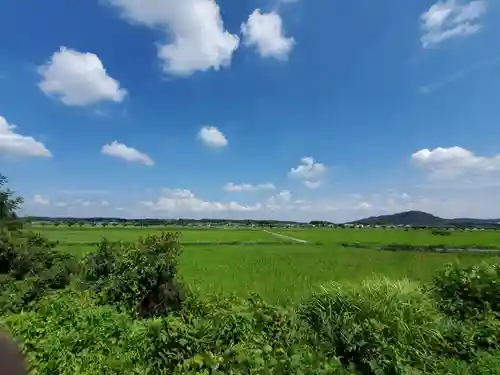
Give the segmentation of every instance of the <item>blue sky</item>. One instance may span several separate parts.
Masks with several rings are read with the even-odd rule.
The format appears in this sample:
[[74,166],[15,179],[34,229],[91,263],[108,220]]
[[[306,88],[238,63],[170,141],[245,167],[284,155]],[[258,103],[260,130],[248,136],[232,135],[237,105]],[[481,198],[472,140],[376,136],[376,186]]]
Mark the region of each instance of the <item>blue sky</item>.
[[84,2],[1,0],[0,35],[4,36],[0,45],[0,171],[10,178],[11,186],[25,197],[24,214],[64,216],[181,217],[315,219],[339,221],[417,208],[443,216],[500,217],[500,207],[494,198],[500,196],[500,43],[500,5],[492,0],[399,1],[265,0],[90,0]]

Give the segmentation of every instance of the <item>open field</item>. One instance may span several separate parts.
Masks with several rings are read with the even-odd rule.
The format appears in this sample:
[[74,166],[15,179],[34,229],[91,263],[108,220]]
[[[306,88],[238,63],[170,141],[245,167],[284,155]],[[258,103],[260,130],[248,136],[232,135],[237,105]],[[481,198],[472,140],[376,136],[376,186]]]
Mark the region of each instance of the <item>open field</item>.
[[262,231],[249,229],[201,229],[167,228],[156,227],[148,228],[133,228],[115,227],[100,228],[102,227],[90,228],[86,227],[82,228],[74,227],[70,228],[64,227],[33,227],[32,229],[46,236],[52,240],[56,240],[63,244],[81,244],[98,242],[104,237],[111,241],[133,241],[142,236],[143,237],[149,234],[158,234],[164,231],[178,231],[182,232],[181,241],[186,244],[199,242],[210,243],[241,242],[239,243],[250,242],[281,242],[283,241]]
[[418,245],[435,245],[442,244],[459,247],[464,246],[470,247],[475,246],[500,246],[500,231],[470,231],[466,232],[458,231],[452,232],[451,236],[439,236],[433,235],[431,230],[410,230],[406,231],[402,229],[322,229],[321,228],[304,230],[296,229],[280,229],[274,230],[275,232],[305,240],[312,242],[318,242],[322,244],[340,244],[344,242],[351,243],[358,241],[365,244],[378,245],[386,245],[392,243]]
[[298,301],[320,285],[331,280],[357,282],[375,275],[396,279],[407,278],[420,281],[429,281],[437,270],[447,263],[458,261],[465,265],[479,263],[483,258],[493,256],[485,254],[446,254],[411,252],[386,252],[373,249],[353,249],[340,246],[343,242],[358,242],[380,245],[393,243],[424,244],[449,244],[455,246],[485,245],[492,246],[500,244],[500,232],[458,232],[448,237],[432,235],[430,231],[340,229],[272,230],[274,232],[309,241],[304,244],[278,237],[261,230],[242,229],[128,228],[33,228],[53,240],[59,240],[59,249],[76,254],[83,255],[96,249],[94,243],[105,237],[113,241],[129,241],[164,230],[178,230],[182,232],[181,242],[185,245],[180,261],[180,275],[203,294],[235,293],[245,297],[251,292],[257,292],[271,302],[285,303]]

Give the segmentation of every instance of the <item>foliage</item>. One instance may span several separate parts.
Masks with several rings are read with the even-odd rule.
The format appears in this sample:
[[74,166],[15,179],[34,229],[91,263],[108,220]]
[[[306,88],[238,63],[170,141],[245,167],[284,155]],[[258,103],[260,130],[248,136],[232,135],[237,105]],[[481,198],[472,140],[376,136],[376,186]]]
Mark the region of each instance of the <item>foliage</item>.
[[445,321],[442,330],[445,340],[444,345],[438,349],[441,354],[469,362],[473,361],[484,352],[500,351],[500,321],[496,314],[488,313],[473,320],[461,321],[453,319]]
[[20,342],[37,374],[107,374],[116,373],[139,374],[251,374],[349,374],[342,367],[337,359],[326,357],[307,343],[293,316],[280,309],[266,305],[261,301],[245,301],[234,299],[211,301],[193,300],[187,304],[194,308],[179,315],[145,320],[137,320],[108,306],[99,306],[88,293],[65,291],[40,300],[33,311],[11,315],[0,321],[0,326],[4,327]]
[[451,236],[451,232],[442,230],[433,230],[432,233],[433,235],[446,236]]
[[105,240],[99,245],[97,251],[89,255],[85,261],[84,272],[84,279],[90,283],[93,290],[97,292],[102,304],[114,304],[143,316],[160,315],[179,308],[182,298],[182,286],[176,278],[177,268],[177,259],[181,251],[178,239],[179,235],[175,233],[163,233],[157,236],[153,235],[141,239],[136,243],[111,243]]
[[0,295],[0,312],[15,311],[21,310],[52,290],[65,288],[71,281],[72,276],[78,272],[78,266],[75,259],[71,255],[59,252],[53,249],[54,244],[38,234],[28,233],[24,237],[12,236],[3,232],[0,236],[0,271],[3,275],[2,289]]
[[139,322],[135,322],[131,317],[119,313],[111,307],[95,305],[91,297],[85,294],[66,291],[43,299],[36,305],[33,311],[23,312],[6,317],[1,323],[22,346],[27,355],[29,363],[35,369],[37,374],[115,374],[119,373],[138,374],[148,374],[143,354],[149,342],[145,329]]
[[4,176],[0,174],[0,230],[5,231],[5,230],[10,231],[17,230],[22,228],[22,221],[18,219],[16,212],[19,208],[23,201],[22,197],[15,196],[13,191],[10,189],[5,187],[9,180]]
[[449,265],[438,273],[433,282],[433,291],[443,312],[449,315],[463,320],[474,317],[481,316],[490,311],[500,314],[500,264],[497,259],[496,261],[484,262],[475,266],[463,267],[457,263]]
[[424,371],[433,355],[433,348],[444,340],[440,332],[440,316],[430,297],[420,289],[418,285],[406,281],[392,282],[388,280],[373,280],[358,286],[351,286],[332,283],[320,293],[313,295],[301,309],[300,314],[309,325],[315,334],[315,341],[331,354],[340,357],[345,364],[353,363],[358,371],[364,374],[395,374],[406,373],[412,366]]

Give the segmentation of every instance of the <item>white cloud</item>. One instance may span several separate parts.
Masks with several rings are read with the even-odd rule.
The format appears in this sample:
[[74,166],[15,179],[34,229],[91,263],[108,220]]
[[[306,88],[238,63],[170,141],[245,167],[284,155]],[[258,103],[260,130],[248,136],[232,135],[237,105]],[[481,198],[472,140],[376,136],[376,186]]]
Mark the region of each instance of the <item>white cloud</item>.
[[101,207],[109,207],[110,205],[110,203],[106,200],[102,200],[100,203]]
[[203,144],[211,148],[219,148],[224,147],[228,145],[228,141],[224,134],[218,129],[214,126],[205,126],[201,128],[198,134],[198,138],[202,141]]
[[483,177],[487,175],[497,174],[500,170],[500,155],[490,157],[478,156],[472,152],[461,147],[456,146],[447,148],[439,147],[433,150],[427,149],[423,149],[416,152],[411,157],[413,162],[429,172],[429,177],[433,180],[453,180],[459,178],[472,178]]
[[486,4],[484,0],[480,0],[470,1],[463,5],[457,0],[449,0],[445,1],[440,1],[431,6],[429,10],[420,16],[422,34],[421,41],[424,47],[435,45],[454,37],[465,36],[473,34],[479,31],[481,26],[478,21],[486,10]]
[[165,72],[173,75],[186,76],[198,71],[205,71],[211,69],[218,70],[222,67],[226,67],[230,65],[233,54],[239,45],[239,38],[224,29],[219,7],[214,0],[106,0],[120,9],[123,17],[132,23],[139,24],[152,28],[159,29],[163,31],[168,42],[158,43],[158,55],[161,60]]
[[291,178],[301,179],[306,180],[315,180],[323,177],[327,170],[327,168],[324,164],[320,163],[316,163],[314,157],[303,157],[301,160],[301,164],[295,168],[291,168],[288,174]]
[[39,205],[49,205],[51,200],[45,199],[40,195],[35,195],[33,198],[34,203],[38,204]]
[[159,197],[156,202],[146,201],[141,202],[143,206],[147,207],[155,211],[161,211],[173,214],[206,213],[231,212],[247,212],[259,210],[260,206],[259,204],[253,205],[243,205],[233,201],[229,202],[206,201],[196,196],[190,190],[184,189],[164,189],[163,196]]
[[21,135],[15,132],[16,126],[9,124],[4,117],[0,116],[0,153],[9,156],[14,156],[51,157],[51,153],[42,142],[36,141],[33,137]]
[[106,155],[120,158],[130,162],[135,162],[150,166],[154,165],[154,161],[146,154],[134,148],[126,146],[125,144],[120,143],[117,141],[113,141],[112,143],[102,146],[101,152]]
[[265,13],[261,13],[260,9],[256,9],[249,17],[246,23],[241,25],[241,31],[244,37],[244,42],[246,46],[252,47],[256,47],[261,57],[265,58],[270,57],[282,60],[286,60],[295,43],[294,39],[285,37],[281,16],[275,12]]
[[264,190],[273,190],[277,188],[271,183],[267,183],[259,184],[256,185],[244,183],[245,184],[236,184],[229,182],[222,188],[225,190],[231,192],[253,191]]
[[316,189],[320,187],[322,183],[320,182],[322,181],[315,181],[317,182],[309,181],[303,181],[303,183],[307,188],[312,189]]
[[267,199],[265,203],[266,208],[268,208],[274,211],[277,210],[281,210],[287,208],[292,198],[291,192],[288,190],[283,190],[277,194]]
[[69,106],[85,106],[102,101],[107,101],[122,102],[127,93],[126,89],[120,88],[119,82],[108,75],[101,61],[98,56],[92,53],[82,53],[72,49],[61,47],[59,51],[54,53],[49,61],[38,68],[38,72],[42,77],[42,81],[38,84],[40,89],[46,94],[58,96],[61,102]]
[[373,209],[373,205],[368,202],[361,202],[356,205],[355,205],[353,209],[356,210],[369,210]]

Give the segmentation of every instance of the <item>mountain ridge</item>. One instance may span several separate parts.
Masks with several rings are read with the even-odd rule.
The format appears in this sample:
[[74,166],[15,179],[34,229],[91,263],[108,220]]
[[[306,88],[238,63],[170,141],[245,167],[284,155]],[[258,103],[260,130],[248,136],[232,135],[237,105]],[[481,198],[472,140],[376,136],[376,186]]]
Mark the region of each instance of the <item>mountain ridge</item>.
[[399,225],[422,226],[478,226],[499,225],[500,219],[487,219],[465,218],[443,218],[421,211],[406,211],[394,214],[375,216],[370,217],[350,222],[347,224],[379,225]]

